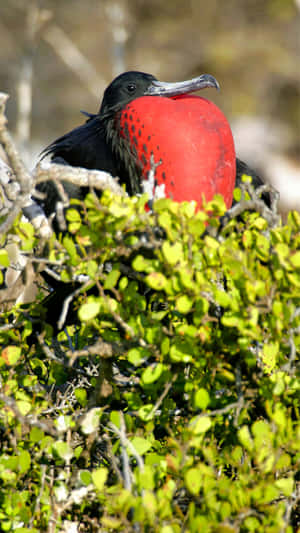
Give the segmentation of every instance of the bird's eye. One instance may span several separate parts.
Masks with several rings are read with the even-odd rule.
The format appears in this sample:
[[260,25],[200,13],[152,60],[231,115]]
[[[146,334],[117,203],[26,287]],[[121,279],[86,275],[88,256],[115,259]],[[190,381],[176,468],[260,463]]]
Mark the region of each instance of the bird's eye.
[[136,85],[133,83],[131,83],[127,85],[127,88],[128,92],[132,94],[136,89]]

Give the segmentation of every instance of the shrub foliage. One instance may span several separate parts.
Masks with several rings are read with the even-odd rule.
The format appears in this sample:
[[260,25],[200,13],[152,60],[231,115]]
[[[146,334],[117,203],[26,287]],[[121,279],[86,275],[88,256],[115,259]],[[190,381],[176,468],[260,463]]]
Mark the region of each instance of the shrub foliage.
[[[64,317],[71,311],[78,324],[68,326],[55,337],[51,327],[42,321],[37,334],[32,334],[45,310],[44,294],[28,307],[16,307],[3,314],[0,331],[0,432],[0,520],[2,531],[73,531],[186,533],[211,532],[292,532],[297,520],[297,476],[300,440],[296,361],[300,346],[300,214],[292,211],[285,225],[271,225],[257,212],[246,212],[223,225],[224,204],[218,197],[207,206],[206,212],[196,212],[193,204],[176,204],[167,199],[157,200],[153,214],[144,211],[146,198],[120,198],[105,191],[100,201],[90,193],[79,211],[75,202],[67,215],[69,234],[51,237],[43,257],[65,283],[87,274],[89,280],[74,289],[74,297],[64,304]],[[31,225],[18,218],[9,234],[18,237],[26,255],[33,258],[38,242]],[[63,321],[61,310],[53,303],[50,311]],[[4,268],[9,262],[4,247],[0,256]]]

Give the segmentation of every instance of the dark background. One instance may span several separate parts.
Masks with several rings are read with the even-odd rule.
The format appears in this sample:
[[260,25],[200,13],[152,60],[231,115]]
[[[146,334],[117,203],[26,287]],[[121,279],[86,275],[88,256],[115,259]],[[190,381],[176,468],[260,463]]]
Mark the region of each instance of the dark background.
[[12,95],[8,105],[9,125],[29,167],[33,167],[42,148],[56,137],[82,122],[81,109],[94,112],[98,109],[105,86],[119,73],[126,70],[140,70],[151,73],[165,81],[181,80],[206,72],[216,76],[221,86],[221,92],[205,91],[205,95],[217,103],[230,120],[235,138],[237,153],[280,190],[282,211],[300,207],[300,0],[149,0],[2,0],[0,6],[0,89]]

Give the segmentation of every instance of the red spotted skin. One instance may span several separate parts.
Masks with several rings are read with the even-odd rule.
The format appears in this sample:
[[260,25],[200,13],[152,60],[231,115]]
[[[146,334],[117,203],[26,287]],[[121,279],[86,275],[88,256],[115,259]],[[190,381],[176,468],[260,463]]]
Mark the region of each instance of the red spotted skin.
[[[123,109],[120,118],[120,134],[129,141],[132,153],[142,168],[142,174],[141,178],[146,186],[143,190],[152,190],[153,197],[169,197],[178,202],[195,200],[201,208],[203,197],[209,202],[217,192],[223,196],[228,209],[232,203],[236,172],[236,158],[232,133],[227,119],[215,104],[201,97],[190,95],[184,95],[172,98],[146,96],[135,99]],[[155,178],[155,184],[148,182],[151,153],[155,163],[162,162],[156,169]]]

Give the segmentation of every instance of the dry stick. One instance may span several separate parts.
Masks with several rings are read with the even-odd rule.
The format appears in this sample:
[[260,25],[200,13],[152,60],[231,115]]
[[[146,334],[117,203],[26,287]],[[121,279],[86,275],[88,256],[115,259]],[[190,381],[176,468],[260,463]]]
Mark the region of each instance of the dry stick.
[[5,233],[10,227],[16,217],[29,200],[33,187],[33,181],[31,176],[25,167],[19,155],[12,139],[6,127],[7,121],[5,114],[5,107],[9,96],[5,93],[0,93],[0,142],[3,147],[10,162],[16,180],[20,187],[20,192],[19,196],[13,204],[13,206],[5,221],[0,225],[0,232]]
[[[7,173],[1,176],[1,183],[7,192],[14,192],[13,197],[13,201],[9,208],[9,212],[5,220],[0,227],[0,234],[8,231],[15,219],[21,210],[26,211],[33,203],[31,196],[34,189],[34,185],[32,176],[27,170],[16,148],[12,138],[7,129],[7,120],[5,114],[5,108],[7,100],[9,96],[4,93],[0,93],[0,141],[10,162],[11,168],[11,174]],[[44,214],[39,206],[36,204],[30,209],[34,216],[31,216],[33,225],[42,238],[49,238],[52,232]]]
[[178,375],[176,374],[174,374],[171,380],[171,381],[166,384],[164,389],[161,395],[156,402],[148,416],[150,420],[152,416],[153,416],[160,406],[164,399],[168,393],[173,384],[176,380]]
[[[225,215],[222,217],[223,225],[224,225],[230,220],[238,216],[242,213],[248,210],[254,210],[261,214],[267,221],[271,228],[279,224],[280,216],[278,213],[278,209],[279,193],[270,185],[266,184],[256,189],[250,184],[244,183],[241,187],[243,196],[241,200],[227,211]],[[269,192],[271,199],[271,208],[268,207],[260,196],[265,192]],[[246,199],[245,195],[246,191],[250,196],[250,200]]]
[[90,355],[96,355],[101,354],[101,358],[111,358],[115,355],[123,353],[126,349],[125,345],[123,346],[117,343],[110,343],[100,340],[98,340],[95,344],[91,345],[86,348],[80,350],[76,350],[73,352],[69,350],[65,353],[69,360],[69,366],[72,367],[77,358],[82,357],[87,357]]
[[7,122],[5,114],[5,108],[9,95],[5,93],[0,93],[0,141],[9,159],[11,166],[16,178],[21,187],[22,192],[28,194],[31,192],[33,184],[31,175],[27,170],[21,159],[10,134],[9,133],[6,126]]
[[42,161],[35,167],[34,176],[36,183],[52,180],[70,182],[75,185],[81,187],[90,187],[101,190],[109,189],[112,193],[123,197],[127,196],[124,190],[117,182],[116,178],[114,178],[107,172],[95,170],[89,170],[79,167],[75,167]]
[[[50,164],[45,162],[38,164],[32,176],[28,171],[25,166],[6,127],[7,121],[5,114],[5,108],[7,100],[9,96],[5,93],[0,93],[0,141],[9,159],[13,175],[11,188],[15,180],[19,188],[16,196],[5,221],[0,225],[0,232],[4,233],[8,231],[17,215],[18,215],[22,209],[24,213],[39,232],[41,237],[48,238],[52,235],[52,231],[46,217],[39,206],[32,200],[31,196],[34,191],[34,184],[52,179],[59,182],[64,181],[70,182],[79,186],[92,187],[102,190],[109,189],[114,194],[125,197],[127,193],[118,185],[117,180],[108,173],[99,171],[91,171],[81,168],[76,168],[65,165]],[[7,184],[8,175],[5,169],[5,174],[1,183]]]
[[41,466],[41,483],[39,492],[36,499],[32,516],[29,522],[29,527],[33,527],[36,517],[39,513],[40,509],[40,504],[42,496],[44,491],[46,476],[46,471],[47,467],[44,463]]
[[138,453],[133,445],[128,439],[126,435],[126,427],[123,413],[120,411],[120,429],[111,422],[109,424],[110,429],[118,436],[120,440],[122,457],[123,465],[123,470],[125,489],[131,490],[132,481],[132,477],[130,468],[129,459],[126,448],[128,448],[137,461],[137,464],[141,471],[145,470],[144,469],[144,463],[142,457]]

